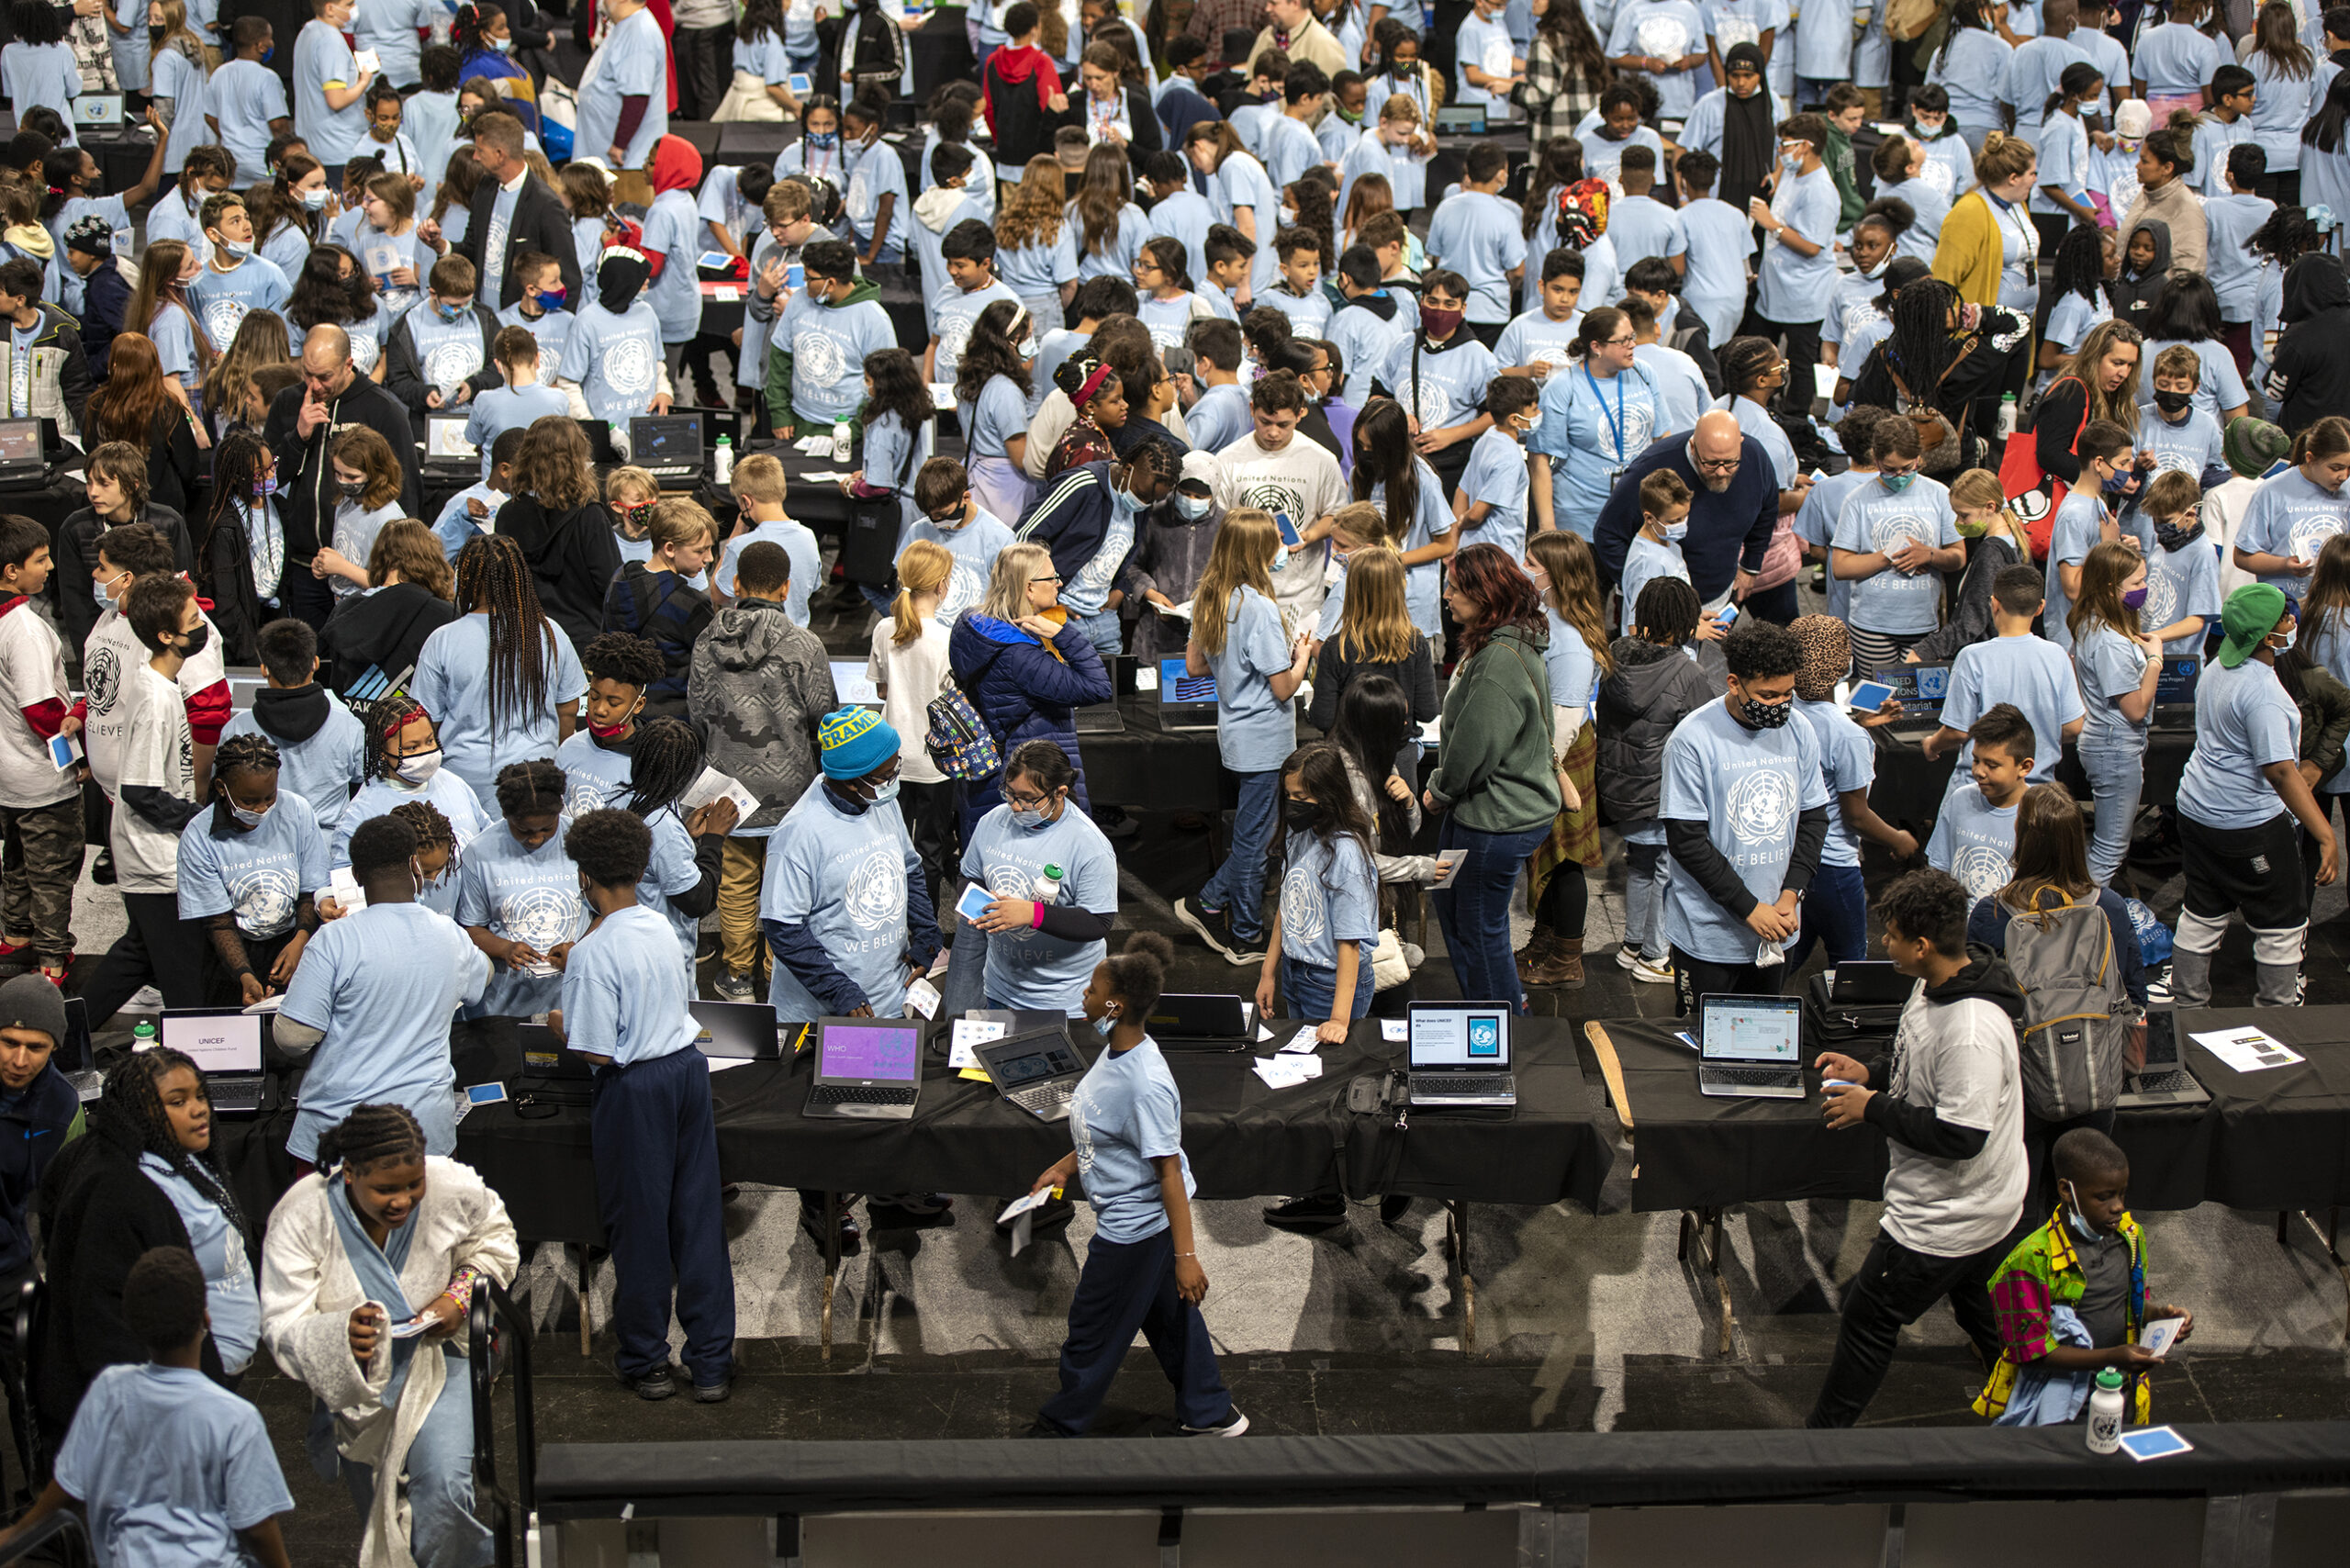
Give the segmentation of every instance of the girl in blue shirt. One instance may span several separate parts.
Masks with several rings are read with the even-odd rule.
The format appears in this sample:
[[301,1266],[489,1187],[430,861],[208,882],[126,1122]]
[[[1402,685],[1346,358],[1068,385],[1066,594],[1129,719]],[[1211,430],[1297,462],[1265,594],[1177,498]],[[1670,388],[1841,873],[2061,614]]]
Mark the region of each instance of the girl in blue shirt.
[[1378,874],[1372,857],[1375,830],[1352,790],[1342,755],[1334,744],[1324,742],[1300,747],[1281,765],[1284,834],[1281,836],[1279,912],[1255,996],[1260,1015],[1317,1020],[1315,1036],[1323,1045],[1345,1042],[1352,1020],[1367,1016],[1374,992],[1370,966],[1379,935]]
[[1190,1204],[1193,1183],[1181,1141],[1181,1096],[1158,1047],[1143,1023],[1158,1002],[1172,948],[1158,933],[1139,933],[1094,969],[1081,1002],[1082,1014],[1105,1046],[1078,1086],[1068,1122],[1075,1148],[1034,1182],[1031,1195],[1082,1179],[1098,1226],[1069,1308],[1069,1330],[1059,1358],[1059,1392],[1043,1405],[1033,1435],[1074,1438],[1089,1428],[1139,1327],[1175,1388],[1179,1429],[1187,1435],[1239,1436],[1249,1425],[1222,1383],[1210,1337],[1198,1308],[1209,1283],[1198,1261]]

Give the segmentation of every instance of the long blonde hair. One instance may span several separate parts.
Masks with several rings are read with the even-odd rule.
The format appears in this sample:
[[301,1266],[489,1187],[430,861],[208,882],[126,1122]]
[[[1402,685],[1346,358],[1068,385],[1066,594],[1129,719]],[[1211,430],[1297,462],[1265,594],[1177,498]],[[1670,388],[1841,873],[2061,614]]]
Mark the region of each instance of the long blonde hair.
[[1200,578],[1194,595],[1193,641],[1211,657],[1220,655],[1225,645],[1231,619],[1231,599],[1236,590],[1244,587],[1254,588],[1270,602],[1275,598],[1270,564],[1281,544],[1270,513],[1259,508],[1238,508],[1227,511],[1212,545],[1209,561]]
[[1416,631],[1409,617],[1404,596],[1405,573],[1399,553],[1386,544],[1375,544],[1356,550],[1347,560],[1341,620],[1331,644],[1343,656],[1359,663],[1397,663],[1410,656]]
[[926,619],[916,612],[913,600],[917,594],[943,593],[952,575],[953,556],[944,546],[933,541],[918,540],[909,544],[898,561],[897,568],[901,588],[892,604],[891,646],[904,648],[922,638]]
[[1032,245],[1047,249],[1058,242],[1064,224],[1065,178],[1058,159],[1046,153],[1029,159],[1019,184],[1006,198],[994,228],[998,247],[1007,251]]
[[1002,548],[995,559],[985,596],[978,608],[978,612],[1011,624],[1034,613],[1027,600],[1027,590],[1033,577],[1052,572],[1052,558],[1046,547],[1031,543],[1017,543]]
[[1548,589],[1541,596],[1546,605],[1576,632],[1591,653],[1602,680],[1615,673],[1610,640],[1606,633],[1601,613],[1601,597],[1594,552],[1583,539],[1572,532],[1555,530],[1537,533],[1528,543],[1528,554],[1550,578]]

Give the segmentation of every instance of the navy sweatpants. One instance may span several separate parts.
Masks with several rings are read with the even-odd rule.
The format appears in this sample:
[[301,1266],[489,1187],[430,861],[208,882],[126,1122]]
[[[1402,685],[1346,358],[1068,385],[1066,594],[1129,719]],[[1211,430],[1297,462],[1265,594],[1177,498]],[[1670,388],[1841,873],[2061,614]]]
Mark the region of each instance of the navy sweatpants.
[[615,1271],[614,1327],[618,1340],[617,1369],[626,1378],[644,1377],[669,1364],[668,1325],[673,1280],[677,1315],[687,1338],[683,1359],[698,1387],[716,1384],[731,1376],[735,1323],[733,1284],[725,1236],[709,1071],[701,1053],[689,1047],[653,1060],[598,1070],[591,1110],[591,1137],[600,1215],[608,1234]]
[[1091,1424],[1139,1329],[1177,1392],[1177,1418],[1189,1427],[1209,1427],[1224,1421],[1232,1406],[1202,1314],[1178,1294],[1171,1228],[1136,1242],[1118,1243],[1094,1238],[1069,1309],[1069,1332],[1059,1360],[1060,1391],[1041,1408],[1040,1419],[1067,1435],[1080,1435]]

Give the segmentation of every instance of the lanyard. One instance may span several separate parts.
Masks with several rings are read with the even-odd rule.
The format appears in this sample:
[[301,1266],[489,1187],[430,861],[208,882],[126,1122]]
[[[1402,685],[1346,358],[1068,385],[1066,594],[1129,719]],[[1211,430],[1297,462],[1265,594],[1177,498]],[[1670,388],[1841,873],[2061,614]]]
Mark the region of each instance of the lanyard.
[[1613,414],[1609,413],[1605,397],[1586,363],[1583,368],[1583,374],[1594,393],[1602,415],[1609,419],[1616,443],[1616,458],[1620,465],[1625,459],[1625,411],[1623,386],[1624,373],[1619,370],[1612,379],[1615,384],[1617,405]]

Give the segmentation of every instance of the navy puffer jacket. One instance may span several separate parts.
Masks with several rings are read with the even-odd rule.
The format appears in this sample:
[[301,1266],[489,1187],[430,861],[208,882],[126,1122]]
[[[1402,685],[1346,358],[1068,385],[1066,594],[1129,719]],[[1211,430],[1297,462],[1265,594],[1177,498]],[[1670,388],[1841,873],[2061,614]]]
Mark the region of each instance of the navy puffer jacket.
[[[1055,741],[1067,753],[1078,775],[1070,796],[1080,811],[1090,811],[1073,715],[1076,708],[1113,700],[1113,686],[1098,653],[1074,621],[1061,627],[1050,650],[1019,627],[973,610],[957,619],[950,638],[950,667],[978,711],[1004,757],[1027,740]],[[1000,802],[1000,774],[971,782],[966,793],[963,826],[967,839],[979,818]]]

